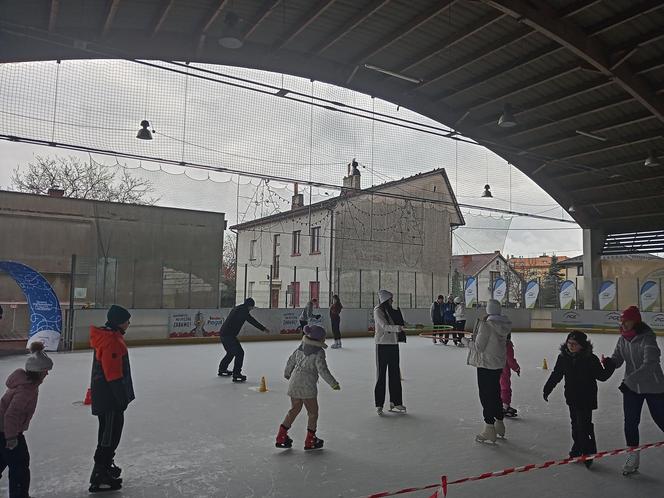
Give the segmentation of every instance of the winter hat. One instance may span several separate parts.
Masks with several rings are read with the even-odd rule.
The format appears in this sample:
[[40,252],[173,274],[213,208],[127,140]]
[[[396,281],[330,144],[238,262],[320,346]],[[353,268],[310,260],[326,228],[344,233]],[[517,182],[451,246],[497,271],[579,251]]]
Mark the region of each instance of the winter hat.
[[120,325],[126,322],[130,319],[131,315],[126,309],[118,305],[112,305],[109,309],[107,313],[107,321],[106,325],[110,328],[116,328]]
[[244,302],[244,305],[247,306],[255,307],[255,301],[253,298],[249,297],[250,298],[246,298]]
[[494,299],[490,299],[487,304],[486,309],[486,311],[488,315],[501,315],[502,306],[501,306],[500,302]]
[[317,325],[306,325],[304,328],[304,334],[309,338],[315,341],[324,342],[326,337],[326,333],[325,329]]
[[586,334],[580,331],[574,330],[567,335],[567,341],[571,339],[578,343],[582,348],[587,349],[589,345],[589,342]]
[[640,323],[642,320],[640,312],[637,306],[630,306],[622,312],[621,317],[621,321],[633,321],[636,323]]
[[456,304],[460,304],[461,303],[461,299],[460,297],[456,297],[454,300],[455,305]]
[[32,372],[42,372],[51,370],[53,367],[53,362],[46,354],[43,350],[44,344],[40,342],[32,342],[29,348],[31,353],[26,361],[25,370]]
[[379,304],[382,304],[387,301],[394,296],[393,295],[392,293],[386,290],[382,289],[383,290],[379,290],[378,294],[379,300]]

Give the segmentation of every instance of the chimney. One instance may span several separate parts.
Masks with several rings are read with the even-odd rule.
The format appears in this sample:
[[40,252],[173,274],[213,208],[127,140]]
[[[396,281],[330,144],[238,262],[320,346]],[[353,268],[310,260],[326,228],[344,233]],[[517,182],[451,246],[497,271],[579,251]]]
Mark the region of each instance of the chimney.
[[299,193],[299,187],[298,183],[294,183],[294,194],[292,197],[292,204],[291,208],[292,210],[303,207],[304,205],[304,198],[303,194]]
[[64,195],[65,191],[58,186],[56,185],[48,189],[47,195],[51,197],[64,197]]
[[357,190],[361,189],[361,174],[358,168],[359,164],[357,162],[354,157],[351,163],[348,164],[348,176],[343,178],[343,189],[353,189]]

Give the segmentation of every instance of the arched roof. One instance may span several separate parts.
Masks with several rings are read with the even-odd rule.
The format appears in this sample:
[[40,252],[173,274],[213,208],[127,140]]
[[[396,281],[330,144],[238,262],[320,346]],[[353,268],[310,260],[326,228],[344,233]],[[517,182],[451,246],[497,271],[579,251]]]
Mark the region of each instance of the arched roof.
[[[89,50],[98,47],[132,58],[193,61],[248,67],[292,74],[339,85],[385,99],[428,116],[489,147],[528,175],[564,207],[575,206],[571,214],[583,227],[600,228],[610,232],[656,229],[664,226],[664,165],[645,167],[644,162],[651,151],[664,157],[664,3],[660,0],[546,0],[236,0],[23,0],[0,4],[0,62],[90,58]],[[228,12],[239,15],[238,35],[245,43],[238,50],[223,48],[218,41],[229,31]],[[496,123],[506,103],[511,104],[518,126],[500,129]],[[54,44],[20,36],[35,33],[58,42]],[[410,78],[411,82],[376,71],[367,65]]]

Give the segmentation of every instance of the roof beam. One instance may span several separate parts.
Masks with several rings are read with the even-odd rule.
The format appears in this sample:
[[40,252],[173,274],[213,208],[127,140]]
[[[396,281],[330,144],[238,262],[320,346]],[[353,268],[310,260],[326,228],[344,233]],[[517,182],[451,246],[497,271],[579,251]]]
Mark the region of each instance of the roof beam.
[[466,26],[461,30],[452,34],[446,38],[438,42],[419,54],[413,59],[406,62],[397,68],[394,72],[401,73],[410,70],[415,67],[433,57],[468,38],[478,32],[505,17],[505,15],[497,12],[491,12],[475,22]]
[[206,35],[209,30],[220,15],[228,0],[217,0],[214,7],[212,8],[202,22],[198,33],[201,37]]
[[664,212],[661,208],[657,211],[651,212],[644,212],[640,209],[632,214],[612,217],[602,217],[601,220],[604,221],[619,221],[623,220],[636,219],[640,220],[643,218],[660,217],[664,217]]
[[276,48],[280,49],[285,47],[291,41],[324,13],[336,0],[319,0],[308,12],[302,16],[286,35],[283,36],[280,41],[275,44]]
[[[573,173],[567,173],[550,177],[555,180],[565,180],[589,174],[589,173],[598,175],[602,175],[602,178],[611,178],[606,176],[609,170],[615,169],[639,163],[643,164],[645,157],[643,153],[639,153],[639,155],[634,155],[625,159],[621,159],[612,163],[595,166],[586,165],[587,169],[586,171],[577,171]],[[616,174],[616,178],[621,175]]]
[[[627,184],[640,184],[641,182],[648,181],[660,180],[664,179],[664,173],[661,172],[648,176],[627,179],[627,177],[622,177],[625,179],[615,181],[609,184],[595,184],[593,185],[575,188],[567,188],[566,191],[572,194],[580,193],[581,192],[585,193],[597,190],[606,189],[614,187],[621,187]],[[641,161],[643,161],[642,157]]]
[[[599,128],[588,130],[588,133],[598,135],[602,133],[623,127],[646,121],[656,118],[651,114],[646,111],[641,111],[639,115],[626,119],[625,117],[621,117],[610,122],[607,122]],[[571,140],[584,138],[583,136],[575,132],[563,134],[545,142],[536,143],[525,145],[524,149],[530,152],[555,145],[559,145]]]
[[420,13],[411,19],[406,23],[379,40],[359,55],[354,58],[350,65],[356,66],[361,64],[382,51],[410,33],[414,31],[455,4],[459,0],[442,0],[436,2],[428,9]]
[[560,15],[563,17],[567,17],[572,16],[604,0],[581,0],[565,8],[560,11]]
[[[634,203],[634,198],[630,196],[628,197],[620,197],[608,199],[607,200],[605,196],[602,200],[594,201],[585,201],[579,204],[575,203],[575,207],[607,206],[623,203]],[[664,198],[664,193],[660,189],[658,192],[650,195],[646,194],[646,195],[639,194],[638,199],[639,202],[649,200]]]
[[54,32],[55,30],[58,15],[60,7],[60,0],[51,0],[50,5],[49,15],[48,30],[50,32]]
[[317,45],[317,46],[311,51],[317,55],[321,54],[332,46],[370,17],[390,2],[390,0],[373,0],[354,16],[349,21],[345,22],[341,29],[333,33],[328,37]]
[[616,143],[608,143],[607,145],[593,149],[586,149],[576,153],[556,158],[560,161],[565,161],[601,152],[609,151],[629,146],[664,138],[661,130],[658,130],[644,133],[627,138],[620,142]]
[[482,2],[518,19],[541,34],[558,43],[588,63],[602,73],[613,78],[616,83],[629,93],[660,120],[664,123],[664,102],[652,90],[646,80],[634,73],[627,62],[612,70],[609,50],[598,40],[594,39],[575,24],[564,19],[549,5],[545,3],[538,3],[537,6],[525,0],[482,0]]
[[532,30],[526,28],[522,28],[505,36],[500,39],[477,50],[470,54],[466,57],[455,62],[443,69],[430,74],[424,77],[424,81],[413,88],[413,90],[420,90],[476,62],[480,59],[487,57],[496,52],[533,34]]
[[169,14],[169,13],[173,6],[175,0],[162,0],[158,13],[155,19],[154,25],[152,31],[153,38],[159,32]]
[[264,1],[259,9],[252,19],[242,36],[242,39],[245,40],[251,36],[256,30],[259,26],[281,2],[281,0],[268,0]]
[[634,2],[634,5],[625,11],[619,13],[595,24],[590,27],[587,31],[595,34],[599,34],[613,28],[621,25],[638,17],[649,13],[660,8],[664,7],[664,3],[660,0],[649,0],[638,3]]
[[[633,101],[633,97],[628,96],[621,99],[612,99],[599,103],[595,103],[578,108],[574,113],[562,113],[554,115],[547,119],[539,121],[530,125],[525,129],[512,133],[505,134],[505,138],[513,138],[518,137],[553,126],[558,126],[562,123],[609,109]],[[496,123],[494,118],[490,123]]]
[[101,35],[103,38],[107,36],[111,28],[118,10],[120,2],[120,0],[109,0]]

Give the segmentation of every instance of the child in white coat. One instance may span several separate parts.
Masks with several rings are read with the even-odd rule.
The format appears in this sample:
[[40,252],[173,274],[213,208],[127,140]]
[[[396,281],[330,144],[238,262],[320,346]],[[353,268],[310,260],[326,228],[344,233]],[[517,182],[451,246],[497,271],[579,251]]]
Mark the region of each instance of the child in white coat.
[[318,415],[317,386],[319,375],[335,390],[340,390],[340,385],[328,369],[324,348],[328,348],[325,343],[326,331],[322,327],[315,325],[306,325],[304,329],[304,335],[301,345],[290,355],[283,376],[290,381],[287,394],[291,397],[291,407],[281,425],[276,440],[276,448],[291,448],[293,441],[288,435],[288,431],[304,405],[308,415],[307,435],[304,446],[305,450],[319,449],[323,447],[323,440],[316,437]]

